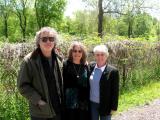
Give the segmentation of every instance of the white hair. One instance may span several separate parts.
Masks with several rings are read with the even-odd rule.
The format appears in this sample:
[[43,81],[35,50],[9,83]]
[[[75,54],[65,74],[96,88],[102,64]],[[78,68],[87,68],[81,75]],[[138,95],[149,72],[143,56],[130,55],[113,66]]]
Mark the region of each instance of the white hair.
[[108,48],[104,45],[96,45],[98,46],[94,47],[93,52],[95,53],[100,52],[105,53],[108,58],[109,55]]

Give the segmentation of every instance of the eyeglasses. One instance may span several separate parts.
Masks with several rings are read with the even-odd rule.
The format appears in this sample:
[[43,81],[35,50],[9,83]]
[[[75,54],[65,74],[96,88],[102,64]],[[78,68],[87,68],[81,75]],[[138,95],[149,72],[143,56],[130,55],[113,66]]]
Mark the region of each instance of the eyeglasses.
[[55,38],[53,37],[43,37],[39,39],[43,40],[41,41],[45,43],[49,40],[50,42],[54,42],[55,40]]
[[83,52],[80,50],[73,50],[74,53],[78,53],[76,52],[81,53]]
[[99,57],[100,56],[105,56],[105,54],[95,54],[95,56]]

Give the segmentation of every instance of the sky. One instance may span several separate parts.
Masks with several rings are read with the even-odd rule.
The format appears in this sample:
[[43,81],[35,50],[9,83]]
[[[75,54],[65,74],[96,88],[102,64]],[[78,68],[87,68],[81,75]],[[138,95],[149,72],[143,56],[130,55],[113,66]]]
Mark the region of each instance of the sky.
[[[86,5],[81,1],[83,0],[68,0],[68,2],[65,12],[65,16],[68,16],[73,17],[74,12],[78,10],[82,10],[86,8]],[[158,19],[159,21],[160,19],[160,9],[158,10],[147,10],[148,13],[152,15],[150,16],[152,16]],[[146,3],[153,6],[157,6],[157,2],[159,7],[160,7],[160,0],[145,0],[148,2]]]
[[80,0],[68,0],[68,2],[65,13],[65,16],[71,16],[72,17],[74,12],[78,10],[81,10],[85,9],[85,4]]

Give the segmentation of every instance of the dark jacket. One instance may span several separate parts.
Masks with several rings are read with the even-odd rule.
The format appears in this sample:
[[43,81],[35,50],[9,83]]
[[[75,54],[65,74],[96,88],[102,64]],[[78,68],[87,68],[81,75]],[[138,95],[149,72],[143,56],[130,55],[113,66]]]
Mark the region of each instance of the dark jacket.
[[[51,104],[48,88],[46,79],[44,73],[43,67],[41,63],[41,60],[40,55],[38,49],[35,50],[35,51],[31,53],[26,56],[25,57],[21,65],[21,66],[18,77],[17,83],[18,89],[23,96],[29,101],[29,105],[31,116],[37,117],[48,118],[53,117],[56,115],[54,110]],[[58,56],[56,58],[58,62],[58,66],[56,71],[61,75],[61,81],[62,83],[62,74],[61,74],[62,64]],[[38,106],[37,104],[40,99],[44,100],[47,104],[43,106]],[[62,84],[61,84],[58,89],[60,89],[57,91],[62,91]],[[57,77],[56,75],[55,77]]]
[[[118,70],[114,67],[108,64],[103,72],[100,80],[100,96],[99,111],[100,115],[109,115],[112,109],[113,110],[117,110],[118,104],[119,88],[119,74]],[[96,64],[97,63],[91,63],[89,68],[90,70],[90,75],[94,69],[94,68]]]

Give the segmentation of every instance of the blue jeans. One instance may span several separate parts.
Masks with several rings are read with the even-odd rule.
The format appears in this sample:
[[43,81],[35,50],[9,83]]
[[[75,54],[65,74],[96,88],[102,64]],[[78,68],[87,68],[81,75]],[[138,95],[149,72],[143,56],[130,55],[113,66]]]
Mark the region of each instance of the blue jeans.
[[99,104],[94,102],[90,102],[91,104],[91,119],[94,120],[99,120],[100,117],[100,120],[111,120],[111,115],[101,116],[99,114],[98,107],[99,109]]

